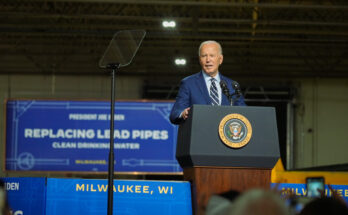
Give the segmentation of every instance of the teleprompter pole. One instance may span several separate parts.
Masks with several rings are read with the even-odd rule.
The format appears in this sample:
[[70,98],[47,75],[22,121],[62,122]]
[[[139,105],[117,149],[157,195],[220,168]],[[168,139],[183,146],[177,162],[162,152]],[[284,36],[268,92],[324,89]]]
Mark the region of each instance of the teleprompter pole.
[[119,64],[109,64],[107,68],[112,69],[112,72],[111,77],[112,75],[111,84],[111,96],[110,125],[110,147],[109,151],[108,174],[108,200],[107,211],[107,215],[113,215],[113,189],[114,169],[114,121],[115,101],[115,73],[119,66]]

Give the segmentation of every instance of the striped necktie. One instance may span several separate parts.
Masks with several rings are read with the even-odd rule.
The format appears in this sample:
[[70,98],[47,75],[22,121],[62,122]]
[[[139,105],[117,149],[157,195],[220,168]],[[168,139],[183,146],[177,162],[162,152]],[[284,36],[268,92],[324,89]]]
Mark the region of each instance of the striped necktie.
[[217,88],[215,82],[216,80],[213,78],[209,79],[211,80],[210,92],[211,102],[212,100],[211,104],[215,106],[215,105],[219,105],[219,97]]

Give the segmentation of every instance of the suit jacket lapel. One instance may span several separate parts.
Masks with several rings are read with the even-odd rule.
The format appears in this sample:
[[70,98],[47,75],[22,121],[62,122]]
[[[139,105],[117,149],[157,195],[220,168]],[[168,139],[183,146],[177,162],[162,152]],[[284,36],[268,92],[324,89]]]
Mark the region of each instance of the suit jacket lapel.
[[203,96],[204,100],[205,100],[206,104],[211,104],[211,101],[207,88],[202,72],[201,71],[197,77],[196,81],[196,85],[197,85],[200,91]]

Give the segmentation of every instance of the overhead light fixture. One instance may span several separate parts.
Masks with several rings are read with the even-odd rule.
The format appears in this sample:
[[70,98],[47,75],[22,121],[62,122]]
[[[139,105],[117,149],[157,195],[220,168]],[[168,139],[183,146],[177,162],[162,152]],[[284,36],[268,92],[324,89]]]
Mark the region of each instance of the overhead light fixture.
[[168,21],[169,20],[166,20],[162,22],[162,26],[166,28],[175,28],[176,24],[176,22],[172,20]]
[[182,58],[178,58],[176,59],[175,60],[175,64],[178,65],[186,65],[186,59]]

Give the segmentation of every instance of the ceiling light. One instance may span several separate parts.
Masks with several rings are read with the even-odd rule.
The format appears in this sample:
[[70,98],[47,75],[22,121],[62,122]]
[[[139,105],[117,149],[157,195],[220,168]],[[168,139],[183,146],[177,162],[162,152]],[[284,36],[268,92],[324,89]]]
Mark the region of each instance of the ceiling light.
[[181,58],[177,58],[176,60],[175,58],[175,64],[178,65],[186,65],[186,59]]
[[172,20],[170,21],[169,21],[166,20],[162,22],[162,26],[166,28],[174,28],[176,26],[176,22]]

